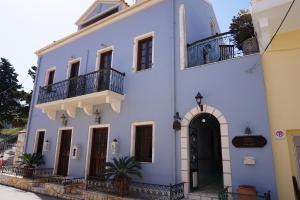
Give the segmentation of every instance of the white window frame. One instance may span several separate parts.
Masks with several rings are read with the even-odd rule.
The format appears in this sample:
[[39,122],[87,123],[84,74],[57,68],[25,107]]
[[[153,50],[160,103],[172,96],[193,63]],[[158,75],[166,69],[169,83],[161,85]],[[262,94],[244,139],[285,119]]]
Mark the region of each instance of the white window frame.
[[[154,66],[154,61],[155,55],[154,57],[155,41],[155,31],[147,33],[146,34],[140,35],[134,38],[133,56],[133,68],[132,66],[133,72],[138,72],[148,70],[153,68]],[[138,54],[138,49],[139,41],[144,40],[142,39],[150,38],[148,37],[152,37],[152,61],[151,68],[150,68],[143,70],[137,70]]]
[[80,57],[76,58],[73,59],[68,61],[67,73],[67,77],[65,78],[69,79],[70,77],[72,63],[73,64],[77,62],[79,62],[78,77],[81,73],[80,72],[81,66],[81,62],[82,58]]
[[74,132],[74,128],[72,127],[66,127],[62,128],[59,128],[57,134],[56,150],[55,154],[54,163],[54,171],[53,171],[56,176],[57,174],[59,160],[59,156],[61,140],[62,132],[64,130],[70,130],[72,131],[70,148],[69,158],[68,167],[68,171],[67,176],[69,176],[70,168],[72,153],[73,139]]
[[[50,72],[54,71],[54,76],[55,78],[56,67],[54,67],[56,66],[52,67],[47,70],[45,75],[44,86],[47,86],[48,84]],[[53,82],[54,84],[54,79]]]
[[[46,129],[37,129],[35,134],[35,138],[34,145],[33,153],[37,153],[37,149],[38,143],[37,145],[39,134],[40,132],[44,132],[45,133],[44,136],[44,141],[45,143],[46,133]],[[44,151],[44,143],[43,145],[43,148],[42,155]]]
[[109,46],[104,48],[103,48],[97,51],[96,60],[95,71],[97,71],[101,68],[100,67],[101,54],[105,53],[109,51],[112,51],[111,66],[111,68],[113,68],[114,52],[114,46]]
[[148,125],[152,125],[152,162],[139,162],[141,163],[150,164],[155,162],[155,122],[153,121],[147,121],[143,122],[133,122],[131,125],[131,143],[130,154],[131,156],[135,156],[135,149],[136,131],[136,127],[139,126]]
[[89,126],[88,140],[87,147],[86,157],[85,170],[85,178],[86,180],[89,174],[90,166],[91,157],[92,139],[93,129],[100,128],[108,128],[107,145],[107,149],[106,162],[110,161],[109,160],[109,156],[110,138],[110,124],[103,124],[99,125],[93,125]]

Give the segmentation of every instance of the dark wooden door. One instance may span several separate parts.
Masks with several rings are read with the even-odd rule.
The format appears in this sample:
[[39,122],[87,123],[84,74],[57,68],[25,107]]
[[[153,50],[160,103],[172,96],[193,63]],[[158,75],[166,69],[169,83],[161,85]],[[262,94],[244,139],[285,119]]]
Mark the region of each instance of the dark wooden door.
[[45,133],[44,131],[40,131],[39,133],[38,131],[37,146],[36,153],[41,154],[43,153],[43,149],[44,139]]
[[90,161],[90,165],[89,176],[97,177],[101,177],[103,174],[105,167],[107,151],[107,144],[108,132],[108,128],[95,128],[97,129],[93,129],[92,144]]
[[77,92],[78,78],[75,77],[78,77],[79,71],[80,62],[75,62],[77,63],[73,63],[71,66],[69,80],[68,97],[75,97],[78,91]]
[[63,130],[61,134],[61,139],[59,156],[58,167],[57,171],[57,175],[66,176],[68,175],[69,159],[71,143],[72,131],[70,130]]
[[100,67],[98,68],[103,69],[110,69],[111,67],[112,55],[112,51],[108,51],[101,54],[100,63]]
[[98,83],[98,91],[103,91],[109,89],[110,71],[112,60],[112,51],[108,51],[103,53],[102,52],[100,59],[100,63],[99,70],[100,68]]

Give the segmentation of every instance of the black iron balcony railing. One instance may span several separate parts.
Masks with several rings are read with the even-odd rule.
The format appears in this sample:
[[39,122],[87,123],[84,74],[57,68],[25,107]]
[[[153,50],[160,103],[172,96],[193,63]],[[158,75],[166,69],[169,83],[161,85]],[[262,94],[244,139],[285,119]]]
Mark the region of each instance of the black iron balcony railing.
[[[129,197],[141,199],[152,200],[179,200],[184,198],[184,183],[181,183],[173,185],[165,185],[153,184],[133,182],[130,182],[129,191],[129,193],[125,196]],[[114,184],[110,181],[106,181],[100,178],[94,177],[89,177],[86,182],[86,189],[89,191],[95,191],[110,194],[120,195],[117,190],[118,190]]]
[[188,63],[188,67],[198,66],[201,65],[220,61],[234,58],[254,53],[258,52],[258,46],[256,38],[251,38],[241,44],[238,49],[232,34],[229,32],[219,34],[197,41],[191,44],[188,44],[187,51]]
[[98,71],[75,77],[70,79],[55,83],[51,85],[44,86],[39,88],[38,104],[50,102],[64,99],[69,98],[80,96],[97,92],[108,90],[121,94],[123,94],[123,88],[124,78],[125,74],[111,68],[112,69],[102,69]]

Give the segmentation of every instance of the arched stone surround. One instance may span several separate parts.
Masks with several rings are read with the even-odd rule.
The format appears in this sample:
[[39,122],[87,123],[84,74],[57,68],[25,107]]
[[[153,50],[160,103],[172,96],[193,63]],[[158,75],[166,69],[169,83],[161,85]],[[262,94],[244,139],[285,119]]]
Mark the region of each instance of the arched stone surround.
[[186,183],[185,186],[185,194],[189,193],[190,189],[189,157],[189,125],[193,118],[200,114],[205,113],[211,114],[216,117],[220,124],[221,142],[222,149],[223,171],[224,186],[227,187],[227,186],[232,187],[231,174],[231,165],[230,160],[229,143],[228,128],[228,124],[226,119],[222,113],[217,109],[213,107],[207,105],[203,105],[203,110],[202,112],[198,106],[192,109],[188,112],[186,114],[182,120],[181,137],[181,173],[182,181]]

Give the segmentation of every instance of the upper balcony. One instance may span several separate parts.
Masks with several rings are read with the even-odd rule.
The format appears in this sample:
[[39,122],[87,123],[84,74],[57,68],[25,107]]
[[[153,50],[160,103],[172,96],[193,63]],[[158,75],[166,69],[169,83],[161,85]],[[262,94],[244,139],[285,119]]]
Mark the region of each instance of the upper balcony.
[[82,108],[87,115],[93,115],[93,106],[106,103],[109,103],[115,112],[120,112],[121,103],[124,99],[123,87],[125,74],[111,68],[112,69],[104,69],[69,79],[49,85],[41,87],[39,89],[38,101],[36,107],[40,109],[47,114],[50,119],[55,120],[56,112],[60,110],[65,110],[70,117],[75,117],[77,108]]
[[191,44],[188,44],[187,49],[188,67],[192,67],[206,64],[216,62],[232,59],[238,57],[255,53],[259,51],[257,42],[256,38],[252,38],[248,39],[242,43],[239,47],[235,44],[233,36],[230,32],[225,32],[227,33],[218,34],[195,42]]

